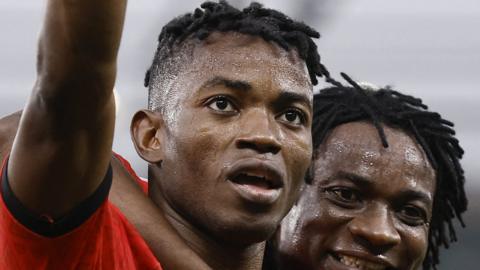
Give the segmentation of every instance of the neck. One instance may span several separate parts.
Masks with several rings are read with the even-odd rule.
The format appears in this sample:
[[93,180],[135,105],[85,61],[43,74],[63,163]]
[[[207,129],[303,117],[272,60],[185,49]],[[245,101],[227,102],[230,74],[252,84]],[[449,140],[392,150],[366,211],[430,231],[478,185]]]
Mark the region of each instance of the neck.
[[247,246],[235,246],[230,243],[226,243],[213,238],[203,231],[200,230],[180,216],[171,208],[167,206],[162,206],[163,210],[166,215],[167,219],[192,249],[213,269],[244,270],[260,270],[263,260],[265,242],[258,243]]
[[161,208],[167,219],[194,252],[195,252],[213,269],[238,270],[260,270],[262,266],[265,246],[265,242],[250,244],[252,245],[237,245],[224,241],[218,239],[193,224],[186,218],[175,210],[165,198],[159,185],[154,184],[151,182],[149,190],[149,195],[156,205]]

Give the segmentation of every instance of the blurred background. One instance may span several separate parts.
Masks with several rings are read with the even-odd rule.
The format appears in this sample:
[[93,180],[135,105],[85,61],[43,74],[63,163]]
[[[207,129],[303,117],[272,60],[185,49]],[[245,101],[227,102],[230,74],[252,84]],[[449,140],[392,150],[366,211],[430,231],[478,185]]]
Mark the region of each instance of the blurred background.
[[[477,0],[429,0],[417,1],[411,0],[395,1],[373,0],[305,0],[285,1],[259,1],[269,7],[281,10],[293,18],[304,21],[321,32],[322,37],[317,43],[323,62],[337,78],[340,71],[345,71],[355,79],[381,85],[388,84],[403,92],[420,97],[434,110],[441,112],[444,117],[456,123],[457,135],[466,152],[463,162],[467,180],[467,191],[470,201],[469,210],[465,217],[467,228],[459,231],[459,241],[448,250],[442,252],[440,269],[479,269],[474,260],[480,249],[480,128],[480,93],[478,89],[480,66],[480,7]],[[146,107],[146,90],[143,86],[144,74],[152,59],[158,35],[163,25],[175,16],[191,11],[203,1],[134,0],[129,2],[124,34],[119,56],[119,68],[116,90],[118,108],[114,150],[126,157],[141,176],[146,176],[146,164],[138,158],[130,141],[129,132],[130,118],[136,110]],[[0,117],[22,108],[34,83],[35,73],[36,46],[44,12],[44,1],[32,0],[1,0],[0,8]],[[231,5],[245,7],[250,1],[230,0]]]

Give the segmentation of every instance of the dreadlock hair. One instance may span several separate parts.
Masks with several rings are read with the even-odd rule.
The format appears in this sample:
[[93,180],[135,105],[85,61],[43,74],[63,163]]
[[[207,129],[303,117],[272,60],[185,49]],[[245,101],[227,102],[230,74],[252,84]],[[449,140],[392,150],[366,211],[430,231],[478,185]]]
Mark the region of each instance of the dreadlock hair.
[[[439,113],[428,111],[428,107],[419,99],[412,96],[402,94],[387,87],[376,90],[364,89],[344,73],[341,74],[351,86],[344,86],[336,81],[333,87],[324,89],[314,96],[314,118],[312,126],[313,149],[317,149],[324,141],[330,130],[344,123],[359,121],[371,121],[378,131],[379,136],[384,147],[388,147],[388,142],[383,129],[382,124],[398,128],[414,136],[426,154],[433,168],[436,172],[436,187],[431,220],[429,229],[428,248],[427,254],[423,264],[424,269],[435,269],[439,262],[439,249],[442,245],[446,248],[457,239],[454,227],[452,223],[454,218],[457,218],[461,225],[465,226],[461,214],[467,210],[467,200],[464,188],[464,172],[459,161],[462,157],[464,152],[455,136],[454,124],[442,118]],[[311,171],[307,178],[307,183],[311,183],[313,176]]]
[[193,39],[204,40],[213,32],[226,32],[231,31],[261,37],[268,42],[273,42],[286,50],[296,49],[300,58],[305,61],[313,85],[318,84],[317,77],[325,76],[327,82],[330,77],[328,71],[320,62],[320,57],[317,51],[317,47],[312,39],[321,37],[318,32],[303,23],[295,21],[284,14],[276,10],[264,8],[261,4],[254,2],[241,11],[222,0],[217,3],[208,1],[204,3],[192,13],[177,17],[164,26],[158,38],[158,47],[151,66],[147,71],[144,85],[149,88],[149,109],[157,109],[155,103],[161,103],[163,93],[154,93],[151,86],[153,80],[158,81],[156,77],[161,76],[160,80],[167,80],[175,76],[171,74],[177,72],[179,63],[188,61],[176,52],[188,49],[184,41]]

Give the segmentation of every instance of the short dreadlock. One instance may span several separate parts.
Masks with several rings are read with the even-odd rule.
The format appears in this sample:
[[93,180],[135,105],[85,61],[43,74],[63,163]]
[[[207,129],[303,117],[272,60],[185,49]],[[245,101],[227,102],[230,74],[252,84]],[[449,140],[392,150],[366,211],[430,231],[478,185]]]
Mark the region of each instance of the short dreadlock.
[[153,110],[163,94],[152,92],[151,82],[159,75],[164,76],[160,80],[174,77],[170,73],[174,72],[179,63],[186,60],[180,58],[174,53],[185,48],[184,41],[193,39],[204,40],[213,32],[226,32],[231,31],[260,37],[269,42],[274,42],[287,51],[293,48],[297,50],[298,54],[305,62],[313,85],[318,84],[317,77],[325,76],[325,80],[329,81],[330,76],[327,70],[320,62],[320,57],[317,51],[317,47],[312,39],[320,37],[319,33],[305,24],[293,20],[281,12],[271,9],[264,8],[261,4],[254,2],[244,9],[240,10],[230,5],[226,1],[212,2],[205,2],[192,13],[189,13],[174,19],[164,26],[158,39],[158,47],[152,64],[146,74],[144,86],[149,87],[149,108]]
[[[439,262],[439,246],[448,248],[450,243],[458,240],[452,222],[456,217],[462,226],[465,226],[461,214],[467,210],[467,200],[464,188],[464,172],[459,161],[462,157],[464,152],[455,136],[454,124],[442,118],[439,113],[427,111],[428,107],[420,99],[407,95],[402,94],[387,87],[375,91],[363,88],[344,73],[341,74],[351,86],[346,87],[334,80],[334,87],[324,89],[314,96],[314,116],[312,131],[314,150],[318,148],[324,141],[330,130],[344,123],[367,120],[372,122],[378,131],[379,136],[384,147],[388,147],[388,142],[383,129],[382,124],[398,128],[413,135],[424,151],[436,173],[436,187],[432,218],[430,225],[428,250],[427,255],[423,263],[424,269],[435,269]],[[311,182],[313,175],[307,176],[307,182]]]

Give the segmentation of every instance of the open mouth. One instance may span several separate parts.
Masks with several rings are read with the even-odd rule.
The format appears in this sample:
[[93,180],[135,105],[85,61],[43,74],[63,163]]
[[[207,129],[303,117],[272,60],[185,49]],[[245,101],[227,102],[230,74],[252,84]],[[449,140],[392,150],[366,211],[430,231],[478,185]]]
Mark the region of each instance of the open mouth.
[[261,190],[277,189],[281,187],[281,186],[265,176],[260,174],[258,175],[251,173],[246,172],[244,173],[240,173],[232,178],[231,181],[237,184],[242,185],[247,185],[252,187],[253,188],[257,188]]
[[251,202],[265,204],[272,204],[279,198],[283,184],[283,178],[280,172],[275,168],[263,163],[257,161],[255,162],[246,162],[234,167],[228,175],[228,180],[232,185],[233,187],[241,197]]
[[331,256],[338,262],[352,269],[365,270],[393,270],[393,268],[389,267],[385,264],[363,259],[358,257],[335,253],[330,253]]

